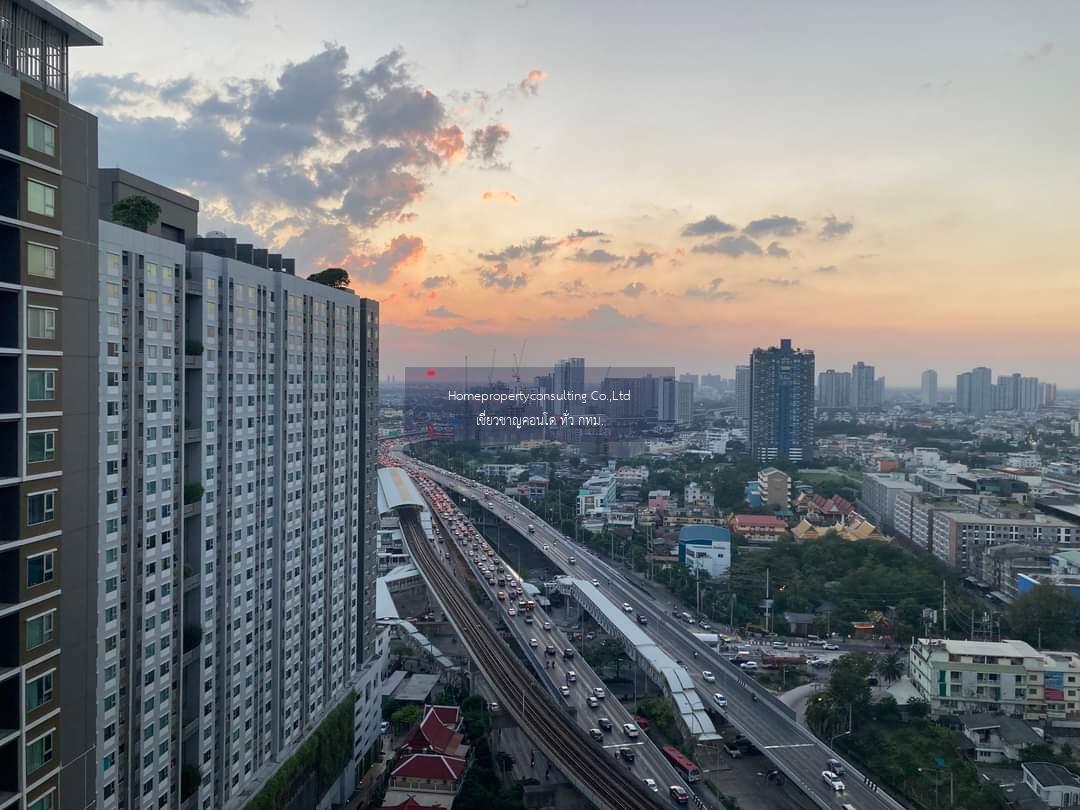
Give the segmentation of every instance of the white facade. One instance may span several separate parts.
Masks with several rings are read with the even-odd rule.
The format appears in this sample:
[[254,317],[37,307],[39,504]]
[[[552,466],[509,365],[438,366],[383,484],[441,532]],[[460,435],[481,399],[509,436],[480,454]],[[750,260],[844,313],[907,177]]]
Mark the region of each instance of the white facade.
[[687,544],[685,550],[685,565],[692,572],[699,570],[715,578],[725,576],[729,573],[731,564],[731,547],[730,542],[714,541],[712,545],[699,545]]
[[712,492],[703,488],[697,482],[689,482],[684,489],[684,502],[686,506],[697,505],[703,505],[712,506],[714,501]]
[[577,499],[578,515],[589,515],[600,510],[606,510],[614,503],[616,495],[616,480],[614,475],[609,473],[596,474],[586,481],[579,490]]

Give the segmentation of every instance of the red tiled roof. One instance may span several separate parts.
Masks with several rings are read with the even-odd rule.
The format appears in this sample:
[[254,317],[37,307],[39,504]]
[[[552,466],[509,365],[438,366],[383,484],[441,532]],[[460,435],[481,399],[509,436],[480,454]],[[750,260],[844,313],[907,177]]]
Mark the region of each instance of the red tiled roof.
[[414,797],[410,796],[400,803],[392,805],[383,804],[379,810],[446,810],[445,806],[440,804],[430,805],[425,805],[416,801]]
[[786,529],[787,525],[785,521],[777,517],[769,515],[736,515],[735,520],[736,524],[749,527],[770,528],[782,528]]
[[464,756],[469,748],[463,744],[463,735],[446,726],[440,717],[448,717],[452,714],[457,715],[457,707],[427,706],[422,720],[413,734],[402,748],[414,751],[432,751],[453,756]]
[[439,720],[443,724],[450,727],[456,726],[460,720],[460,709],[456,706],[444,706],[434,705],[429,708]]
[[399,764],[392,772],[392,777],[449,781],[454,781],[461,777],[465,769],[466,763],[464,759],[436,754],[419,753],[410,755]]

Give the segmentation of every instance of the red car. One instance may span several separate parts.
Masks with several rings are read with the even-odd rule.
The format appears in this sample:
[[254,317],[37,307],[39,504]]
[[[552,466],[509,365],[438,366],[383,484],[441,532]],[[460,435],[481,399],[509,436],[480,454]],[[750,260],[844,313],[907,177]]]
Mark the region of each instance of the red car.
[[680,786],[674,785],[669,787],[669,793],[671,797],[677,804],[684,805],[688,805],[688,793]]

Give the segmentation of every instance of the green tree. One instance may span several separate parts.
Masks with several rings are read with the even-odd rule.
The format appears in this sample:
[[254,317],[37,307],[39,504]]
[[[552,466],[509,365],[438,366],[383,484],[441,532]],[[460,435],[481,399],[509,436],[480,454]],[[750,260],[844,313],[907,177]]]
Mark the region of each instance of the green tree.
[[886,682],[891,684],[900,678],[903,670],[901,660],[898,652],[893,652],[892,654],[881,656],[877,659],[875,667],[877,672]]
[[161,210],[160,206],[145,196],[139,195],[130,195],[114,203],[112,210],[112,221],[141,232],[146,232],[149,226],[159,218]]
[[401,707],[394,712],[390,718],[391,723],[400,728],[407,728],[418,722],[421,716],[421,712],[420,707],[414,704],[410,704]]
[[344,289],[349,286],[349,275],[343,268],[329,268],[309,275],[307,279],[316,283],[335,288]]
[[1056,649],[1072,648],[1076,641],[1076,618],[1080,603],[1068,590],[1060,589],[1046,580],[1016,599],[1008,608],[1006,616],[1012,634],[1034,645],[1042,644],[1043,648]]

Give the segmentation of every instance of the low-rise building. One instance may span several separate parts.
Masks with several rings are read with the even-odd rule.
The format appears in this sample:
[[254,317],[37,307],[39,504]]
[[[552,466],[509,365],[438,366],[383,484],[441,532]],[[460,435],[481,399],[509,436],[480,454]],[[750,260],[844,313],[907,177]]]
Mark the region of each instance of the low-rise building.
[[777,540],[788,531],[787,523],[780,518],[770,515],[734,515],[729,522],[729,527],[733,533],[742,535],[753,540],[772,542]]
[[579,489],[577,500],[578,514],[584,516],[592,514],[597,511],[609,508],[614,503],[616,496],[616,483],[614,475],[610,473],[598,473],[589,478]]
[[730,570],[732,559],[731,531],[723,527],[712,525],[687,525],[679,531],[678,550],[679,561],[692,571],[701,571],[714,578],[726,576]]
[[858,507],[862,514],[886,531],[890,532],[895,530],[895,510],[896,498],[899,493],[905,491],[918,493],[922,491],[920,487],[898,475],[878,473],[865,473],[863,477],[862,495]]
[[987,713],[960,716],[962,734],[974,745],[976,763],[1020,762],[1024,750],[1042,742],[1042,738],[1034,732],[1029,724],[1019,718]]
[[666,510],[672,506],[671,490],[651,490],[648,494],[647,504],[649,508],[660,510]]
[[791,478],[784,472],[774,467],[766,467],[758,472],[758,489],[762,505],[766,507],[772,506],[784,509],[791,508]]
[[684,489],[684,503],[686,506],[703,505],[712,507],[714,502],[712,492],[695,482],[689,482]]
[[633,466],[625,465],[617,468],[615,474],[616,482],[618,487],[641,487],[647,482],[649,475],[649,468],[646,466]]
[[994,518],[969,512],[953,512],[935,511],[932,547],[935,556],[951,565],[969,573],[980,570],[982,553],[991,546],[1018,542],[1059,548],[1075,545],[1080,539],[1080,528],[1066,522],[1042,516],[1031,518]]
[[527,481],[518,483],[516,489],[517,495],[531,500],[542,500],[546,493],[549,481],[544,475],[530,475]]
[[506,481],[509,483],[515,482],[520,475],[527,471],[525,466],[518,464],[505,464],[487,463],[479,466],[478,471],[479,475],[486,478]]
[[1080,806],[1080,778],[1066,768],[1055,763],[1039,762],[1029,762],[1022,765],[1024,784],[1042,801],[1051,808],[1063,808]]

